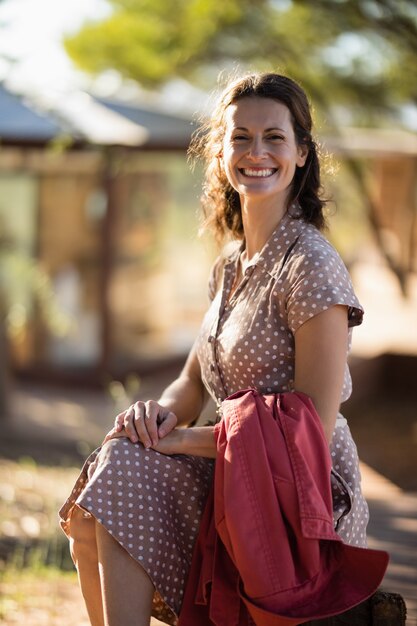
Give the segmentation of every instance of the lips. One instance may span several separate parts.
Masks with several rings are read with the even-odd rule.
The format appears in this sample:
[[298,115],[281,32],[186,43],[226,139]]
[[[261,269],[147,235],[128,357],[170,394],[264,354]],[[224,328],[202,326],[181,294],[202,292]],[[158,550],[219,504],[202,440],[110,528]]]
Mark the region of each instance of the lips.
[[244,175],[244,176],[256,178],[266,178],[272,176],[277,170],[278,169],[272,168],[264,168],[260,169],[250,168],[242,168],[238,170]]

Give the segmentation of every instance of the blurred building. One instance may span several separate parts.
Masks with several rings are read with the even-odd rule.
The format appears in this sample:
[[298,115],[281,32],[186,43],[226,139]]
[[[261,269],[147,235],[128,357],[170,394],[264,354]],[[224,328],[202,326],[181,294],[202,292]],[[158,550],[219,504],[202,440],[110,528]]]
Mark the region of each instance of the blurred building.
[[[29,261],[34,260],[50,280],[55,294],[50,310],[65,314],[71,323],[65,334],[54,331],[46,324],[37,300],[42,283],[29,290],[20,267],[8,279],[14,295],[7,304],[9,317],[28,320],[11,338],[11,360],[16,373],[80,380],[103,380],[103,376],[118,376],[133,370],[147,370],[164,362],[182,359],[191,345],[207,304],[207,278],[214,251],[197,239],[200,177],[191,173],[185,156],[193,128],[192,121],[158,110],[99,99],[83,94],[71,94],[55,103],[26,102],[0,85],[0,244]],[[400,271],[416,269],[417,229],[417,136],[409,132],[380,129],[348,129],[323,139],[328,150],[347,162],[359,158],[369,184],[367,215],[392,262]]]
[[359,177],[364,187],[363,194],[369,222],[379,243],[379,247],[402,284],[403,292],[407,291],[407,278],[413,273],[417,272],[417,133],[395,128],[342,128],[331,137],[325,138],[325,144],[328,150],[348,162]]
[[193,178],[187,163],[186,151],[193,128],[191,121],[162,112],[95,99],[85,94],[73,96],[46,112],[10,93],[0,84],[0,239],[27,260],[36,259],[51,281],[55,295],[53,308],[72,322],[65,335],[53,333],[46,325],[36,302],[36,289],[17,294],[10,306],[28,310],[29,323],[11,339],[12,365],[16,372],[68,378],[115,376],[134,369],[146,369],[160,362],[183,357],[191,344],[207,303],[207,276],[213,253],[197,239],[200,182],[197,175]]

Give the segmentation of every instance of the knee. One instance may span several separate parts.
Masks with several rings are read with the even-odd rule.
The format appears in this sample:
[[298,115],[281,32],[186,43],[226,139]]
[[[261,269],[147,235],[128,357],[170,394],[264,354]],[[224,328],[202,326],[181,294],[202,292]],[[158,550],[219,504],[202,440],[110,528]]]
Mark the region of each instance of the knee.
[[84,509],[76,505],[71,516],[69,529],[70,543],[70,553],[75,565],[78,566],[80,559],[97,559],[96,537],[95,528],[95,518]]

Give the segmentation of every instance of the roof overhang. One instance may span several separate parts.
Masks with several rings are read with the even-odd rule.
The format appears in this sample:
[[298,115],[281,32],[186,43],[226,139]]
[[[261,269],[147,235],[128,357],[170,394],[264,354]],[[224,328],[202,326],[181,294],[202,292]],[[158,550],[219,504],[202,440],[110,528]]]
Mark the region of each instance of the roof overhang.
[[335,130],[334,133],[321,136],[322,143],[326,150],[334,154],[353,156],[373,157],[378,156],[384,157],[401,156],[417,156],[417,134],[401,129],[375,129],[346,127]]

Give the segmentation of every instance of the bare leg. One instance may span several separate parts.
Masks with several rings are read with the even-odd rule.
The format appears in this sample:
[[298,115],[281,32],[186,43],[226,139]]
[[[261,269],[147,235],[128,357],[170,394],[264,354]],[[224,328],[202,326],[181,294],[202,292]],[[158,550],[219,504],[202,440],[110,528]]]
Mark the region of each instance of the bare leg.
[[82,508],[75,506],[71,517],[70,528],[70,545],[71,555],[77,569],[79,582],[86,606],[89,618],[92,626],[104,626],[103,606],[99,573],[95,526],[96,522],[94,518]]
[[99,565],[105,620],[105,626],[149,626],[150,622],[154,588],[150,579],[144,570],[108,532],[100,523],[96,522],[96,533]]

